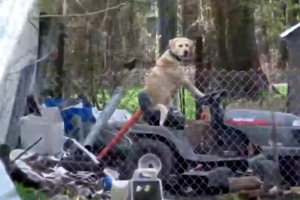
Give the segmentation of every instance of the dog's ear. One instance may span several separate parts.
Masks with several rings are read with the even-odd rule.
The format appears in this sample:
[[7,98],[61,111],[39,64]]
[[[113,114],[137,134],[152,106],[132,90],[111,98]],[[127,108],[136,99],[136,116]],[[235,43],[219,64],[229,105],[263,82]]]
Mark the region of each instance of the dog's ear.
[[170,49],[174,49],[175,48],[176,38],[172,38],[174,39],[169,40],[169,47]]

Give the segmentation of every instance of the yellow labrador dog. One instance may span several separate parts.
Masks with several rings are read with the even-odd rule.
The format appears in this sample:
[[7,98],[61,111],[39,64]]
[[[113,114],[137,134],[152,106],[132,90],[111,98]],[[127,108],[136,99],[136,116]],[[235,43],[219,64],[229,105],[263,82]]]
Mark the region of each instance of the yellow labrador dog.
[[152,101],[152,105],[160,110],[160,126],[164,126],[163,125],[167,117],[170,106],[172,106],[172,101],[177,92],[183,86],[199,98],[205,95],[199,91],[189,79],[185,72],[183,67],[180,66],[180,62],[185,58],[187,58],[191,55],[194,46],[193,41],[187,38],[183,37],[178,37],[169,41],[169,49],[157,60],[156,65],[152,70],[145,80],[145,89],[149,95]]

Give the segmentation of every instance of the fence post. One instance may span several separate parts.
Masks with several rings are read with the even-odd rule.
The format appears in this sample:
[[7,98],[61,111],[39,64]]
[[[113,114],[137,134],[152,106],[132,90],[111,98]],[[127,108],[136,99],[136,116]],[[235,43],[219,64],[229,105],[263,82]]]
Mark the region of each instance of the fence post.
[[[159,48],[159,55],[162,55],[166,50],[168,46],[169,42],[169,40],[177,36],[177,4],[178,6],[177,0],[158,0],[157,4],[158,8],[159,32],[160,37]],[[174,98],[173,104],[174,103],[177,109],[180,109],[180,99],[179,92]]]
[[114,91],[109,103],[106,105],[101,114],[101,115],[98,116],[96,124],[93,127],[91,131],[87,136],[84,142],[84,146],[89,148],[93,148],[94,144],[96,143],[97,139],[101,133],[102,130],[104,125],[108,122],[111,117],[120,103],[122,98],[124,94],[124,90],[123,86],[118,86]]
[[64,29],[63,25],[60,24],[60,31],[57,42],[58,55],[55,61],[54,60],[55,68],[55,83],[54,90],[55,98],[60,97],[58,98],[62,98],[63,94],[62,87],[63,89],[63,82],[64,72],[63,68],[64,64],[65,46],[65,38]]
[[[203,68],[204,70],[203,61],[203,38],[201,37],[196,38],[195,59],[196,65],[195,63],[196,68],[195,75],[195,85],[197,89],[203,92],[205,92],[204,88],[202,85],[202,83],[209,77],[204,77],[203,74]],[[195,119],[198,120],[201,118],[200,115],[202,113],[202,109],[201,105],[199,105],[198,101],[195,101],[196,111],[195,115]]]
[[170,39],[176,37],[177,33],[177,1],[175,0],[158,0],[158,7],[159,27],[160,38],[159,51],[159,55],[163,54],[167,47]]

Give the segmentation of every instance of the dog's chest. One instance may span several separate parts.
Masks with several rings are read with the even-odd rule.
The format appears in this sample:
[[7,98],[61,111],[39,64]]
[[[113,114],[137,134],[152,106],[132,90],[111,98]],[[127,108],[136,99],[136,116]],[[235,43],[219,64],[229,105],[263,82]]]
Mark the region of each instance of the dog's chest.
[[182,86],[185,75],[185,73],[183,69],[181,68],[183,67],[179,67],[177,68],[171,68],[164,71],[165,75],[166,81],[175,86],[180,87]]

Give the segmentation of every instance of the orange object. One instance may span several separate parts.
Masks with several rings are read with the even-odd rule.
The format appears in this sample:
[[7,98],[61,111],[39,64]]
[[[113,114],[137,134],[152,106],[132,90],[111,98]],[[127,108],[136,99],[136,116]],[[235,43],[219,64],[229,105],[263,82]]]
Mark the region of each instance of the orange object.
[[104,149],[97,155],[98,159],[102,159],[115,145],[117,145],[130,128],[136,123],[142,114],[141,110],[139,108],[133,115],[122,127],[116,134],[115,136],[110,143],[106,145]]

